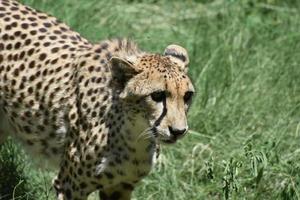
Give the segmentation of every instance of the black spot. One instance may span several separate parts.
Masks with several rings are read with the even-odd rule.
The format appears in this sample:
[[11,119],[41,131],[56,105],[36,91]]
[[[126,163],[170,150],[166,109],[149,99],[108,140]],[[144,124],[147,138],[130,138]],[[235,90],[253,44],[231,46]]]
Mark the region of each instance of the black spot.
[[22,23],[21,26],[23,29],[26,29],[30,26],[26,23]]
[[11,26],[9,25],[8,24],[5,28],[5,30],[11,30]]
[[111,200],[119,200],[121,197],[121,193],[117,191],[115,193],[114,191],[110,197]]
[[50,23],[44,23],[43,25],[48,28],[52,26],[52,24]]
[[45,39],[45,35],[42,35],[38,36],[38,39],[41,40]]
[[98,183],[96,187],[98,190],[103,188],[103,185],[99,184]]
[[93,157],[89,154],[86,155],[86,160],[91,160],[92,158]]
[[114,178],[113,174],[109,172],[106,172],[104,173],[108,179],[113,179]]
[[68,200],[71,200],[72,198],[71,190],[70,189],[66,189],[65,193]]
[[19,49],[21,45],[21,43],[19,42],[17,42],[14,47],[15,49]]
[[57,47],[55,47],[50,50],[52,51],[50,52],[55,53],[59,51],[59,48]]
[[122,183],[122,187],[126,190],[132,190],[135,188],[130,184],[126,183]]
[[29,55],[27,56],[30,56],[34,53],[35,49],[33,48],[29,50],[27,54]]
[[43,54],[40,54],[39,59],[41,61],[45,60],[45,59],[47,55],[45,53],[41,53]]
[[83,174],[83,172],[81,168],[78,169],[78,174],[81,175]]
[[36,21],[37,19],[33,17],[28,17],[28,20],[32,21]]
[[36,35],[37,33],[37,31],[35,30],[31,30],[30,33],[32,35]]
[[19,37],[21,37],[21,39],[25,39],[27,36],[27,34],[23,34]]
[[43,28],[40,28],[39,31],[43,33],[47,32],[47,29]]
[[31,130],[29,126],[24,126],[23,128],[26,133],[29,134],[31,133]]
[[18,76],[19,74],[19,70],[20,69],[16,68],[13,73],[15,75],[13,76]]
[[27,45],[28,45],[32,42],[31,41],[30,39],[26,39],[24,44]]
[[[35,61],[31,61],[29,64],[29,68],[31,68],[31,69],[35,67]],[[28,54],[29,54],[29,53],[28,52]]]
[[65,54],[61,55],[61,58],[66,59],[68,56],[68,54]]
[[101,190],[100,193],[101,200],[109,200],[108,196],[103,192]]
[[85,182],[81,182],[79,186],[80,186],[81,189],[85,189],[87,186],[87,185]]
[[6,47],[7,50],[11,50],[12,48],[12,44],[8,44]]
[[52,149],[51,147],[51,150],[53,154],[57,154],[58,153],[58,149],[53,147]]
[[27,142],[27,144],[31,146],[35,144],[30,140],[25,141]]
[[49,36],[49,39],[52,40],[56,40],[58,38],[55,36]]

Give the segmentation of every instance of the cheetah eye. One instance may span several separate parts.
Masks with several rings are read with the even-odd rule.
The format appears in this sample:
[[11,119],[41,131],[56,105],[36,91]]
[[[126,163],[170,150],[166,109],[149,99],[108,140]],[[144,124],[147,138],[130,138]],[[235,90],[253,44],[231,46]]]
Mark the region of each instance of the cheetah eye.
[[186,104],[190,102],[194,93],[191,91],[189,91],[185,93],[184,97],[184,101]]
[[150,95],[153,101],[158,102],[162,102],[165,98],[166,100],[166,92],[164,91],[157,91],[150,94]]

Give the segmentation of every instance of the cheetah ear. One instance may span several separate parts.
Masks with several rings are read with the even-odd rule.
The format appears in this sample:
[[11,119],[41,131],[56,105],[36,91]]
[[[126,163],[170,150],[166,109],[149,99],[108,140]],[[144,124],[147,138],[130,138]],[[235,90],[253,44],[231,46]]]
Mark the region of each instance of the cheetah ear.
[[163,55],[168,56],[170,56],[171,59],[179,65],[180,69],[187,73],[188,69],[189,59],[186,49],[178,45],[173,44],[168,46],[167,47],[165,50]]
[[125,87],[129,80],[139,73],[135,68],[133,63],[127,59],[126,59],[119,57],[112,57],[110,60],[111,69],[113,80],[113,85],[115,85],[117,90],[121,92],[123,91]]

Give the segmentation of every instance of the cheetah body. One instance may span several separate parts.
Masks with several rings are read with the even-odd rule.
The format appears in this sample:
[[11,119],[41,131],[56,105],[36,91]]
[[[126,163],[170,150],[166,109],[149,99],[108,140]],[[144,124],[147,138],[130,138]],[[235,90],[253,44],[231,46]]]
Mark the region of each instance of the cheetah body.
[[[0,138],[3,142],[6,135],[13,135],[22,142],[34,157],[40,157],[59,169],[58,175],[53,182],[59,199],[86,199],[89,194],[96,190],[100,190],[101,199],[129,199],[135,184],[148,174],[153,164],[160,131],[157,124],[170,123],[171,117],[166,123],[162,118],[166,116],[165,104],[161,103],[159,109],[155,111],[156,102],[151,102],[149,95],[152,91],[149,80],[159,80],[172,79],[176,86],[170,88],[175,91],[184,84],[185,91],[193,91],[192,85],[185,72],[178,66],[188,60],[184,54],[177,53],[176,48],[171,48],[165,56],[150,54],[140,51],[133,42],[122,39],[106,40],[96,44],[92,44],[55,18],[11,0],[0,0]],[[186,114],[186,110],[177,111],[177,116],[183,116],[181,112]],[[166,87],[165,81],[163,86],[158,82],[159,87]],[[165,65],[170,68],[166,72]],[[182,103],[176,105],[182,107]]]

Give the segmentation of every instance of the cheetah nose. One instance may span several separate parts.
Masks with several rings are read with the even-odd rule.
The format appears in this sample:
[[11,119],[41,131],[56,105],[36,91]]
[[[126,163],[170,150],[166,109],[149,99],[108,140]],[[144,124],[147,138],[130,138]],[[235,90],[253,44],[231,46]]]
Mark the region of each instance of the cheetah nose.
[[169,130],[170,132],[173,136],[177,137],[181,136],[185,134],[187,130],[186,128],[184,129],[177,129],[169,126]]

